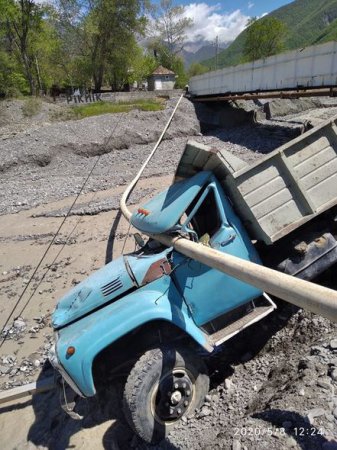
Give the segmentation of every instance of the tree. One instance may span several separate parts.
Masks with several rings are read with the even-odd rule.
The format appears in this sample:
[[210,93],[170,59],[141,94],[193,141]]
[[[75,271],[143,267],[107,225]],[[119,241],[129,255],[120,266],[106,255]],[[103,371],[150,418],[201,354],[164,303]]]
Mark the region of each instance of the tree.
[[144,4],[143,0],[61,0],[58,6],[63,23],[61,32],[74,35],[77,48],[72,49],[76,56],[85,62],[85,73],[90,74],[96,90],[100,90],[104,82],[111,80],[111,67],[115,66],[115,74],[117,70],[117,65],[123,64],[123,56],[129,53],[129,48],[135,46],[135,34],[144,32],[146,20],[142,13]]
[[20,60],[24,71],[25,76],[29,85],[30,94],[35,93],[36,87],[36,61],[32,46],[34,39],[34,35],[39,32],[41,26],[42,16],[42,8],[36,4],[31,0],[10,0],[6,1],[2,0],[2,6],[9,44]]
[[[161,0],[159,6],[153,8],[152,18],[154,23],[154,37],[166,45],[171,54],[176,54],[182,50],[185,42],[186,37],[185,35],[186,31],[193,23],[192,19],[184,17],[185,8],[182,6],[173,6],[173,0]],[[153,25],[153,23],[150,22],[151,29]]]
[[185,8],[182,6],[173,6],[173,0],[161,0],[159,5],[152,8],[151,20],[148,21],[147,33],[151,38],[148,44],[148,49],[153,52],[157,62],[157,65],[161,65],[175,72],[177,76],[176,87],[184,87],[188,80],[184,67],[183,61],[180,55],[186,40],[186,31],[193,23],[192,19],[184,16]]
[[244,52],[245,60],[252,61],[270,56],[281,52],[284,47],[284,41],[287,31],[286,25],[281,21],[271,16],[267,16],[261,19],[252,18],[249,22],[246,32],[246,37],[244,45]]
[[209,71],[210,69],[207,67],[197,62],[195,62],[191,64],[188,71],[188,76],[190,77],[198,75],[201,75]]

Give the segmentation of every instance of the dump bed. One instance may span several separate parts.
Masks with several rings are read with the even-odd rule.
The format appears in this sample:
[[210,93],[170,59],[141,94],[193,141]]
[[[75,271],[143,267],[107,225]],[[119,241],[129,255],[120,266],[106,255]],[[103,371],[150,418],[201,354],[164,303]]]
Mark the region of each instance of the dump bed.
[[239,216],[250,233],[251,238],[271,244],[319,214],[337,204],[337,117],[309,131],[277,149],[253,165],[248,166],[241,160],[228,152],[212,148],[190,141],[187,145],[178,166],[176,173],[176,180],[189,177],[202,170],[212,170],[231,199]]

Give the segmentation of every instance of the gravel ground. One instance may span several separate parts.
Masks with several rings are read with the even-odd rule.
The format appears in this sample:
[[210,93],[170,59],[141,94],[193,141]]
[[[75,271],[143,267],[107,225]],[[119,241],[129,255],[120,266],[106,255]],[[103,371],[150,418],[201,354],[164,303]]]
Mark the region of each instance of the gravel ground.
[[[0,214],[15,212],[35,206],[41,203],[60,199],[77,193],[90,170],[96,164],[95,169],[84,192],[101,190],[127,183],[132,177],[153,146],[173,109],[176,99],[168,101],[167,107],[164,111],[144,113],[140,111],[111,115],[98,116],[82,120],[56,123],[36,129],[21,132],[10,139],[2,138],[0,152],[0,190]],[[192,103],[185,100],[179,109],[162,145],[147,174],[152,176],[173,172],[177,160],[186,142],[186,136],[194,136],[200,132],[199,124],[194,114],[190,114],[193,109]]]
[[[170,99],[164,111],[154,112],[133,111],[129,113],[91,117],[80,121],[72,121],[55,123],[48,126],[42,120],[40,128],[26,129],[9,138],[5,135],[0,142],[0,214],[12,213],[48,202],[58,200],[77,193],[90,170],[95,166],[93,173],[85,187],[84,192],[100,191],[125,184],[130,181],[142,162],[151,150],[175,104],[176,99]],[[199,123],[195,114],[193,106],[188,100],[184,99],[176,114],[163,142],[144,175],[153,176],[173,173],[188,138],[215,145],[237,154],[248,162],[253,161],[290,139],[294,133],[293,128],[284,126],[276,127],[245,125],[234,129],[213,131],[209,136],[201,136]]]
[[[58,395],[54,392],[32,396],[32,401],[0,409],[0,431],[4,449],[40,449],[89,448],[118,450],[159,448],[188,450],[207,449],[323,449],[337,449],[337,326],[327,320],[301,311],[281,302],[276,312],[231,340],[208,361],[211,378],[211,389],[202,408],[193,417],[177,425],[159,446],[151,447],[141,442],[126,425],[121,410],[122,379],[99,397],[79,402],[78,409],[87,413],[81,422],[74,422],[60,409]],[[36,249],[38,256],[49,241],[57,219],[67,212],[67,203],[62,201],[77,193],[89,171],[100,155],[98,163],[73,214],[83,216],[83,227],[67,244],[66,253],[50,272],[38,292],[40,300],[23,317],[11,322],[7,328],[8,345],[0,356],[1,389],[22,384],[51,373],[46,359],[52,340],[49,324],[50,304],[46,312],[46,299],[53,299],[99,266],[96,257],[114,237],[120,251],[129,231],[126,225],[106,237],[104,227],[113,220],[108,211],[115,211],[124,185],[131,179],[151,149],[175,103],[175,99],[169,101],[165,111],[147,113],[135,111],[128,114],[108,115],[76,121],[49,124],[41,117],[40,124],[24,122],[13,135],[13,124],[5,124],[6,133],[0,139],[0,215],[7,227],[0,237],[0,246],[8,246],[0,265],[1,299],[0,310],[2,314],[27,282],[35,264],[30,257]],[[149,196],[161,187],[160,177],[173,173],[187,140],[191,138],[232,152],[250,164],[299,133],[292,124],[265,123],[258,125],[246,124],[236,128],[212,130],[202,136],[192,103],[184,99],[163,143],[147,171],[142,193]],[[336,289],[335,266],[319,281]],[[68,235],[65,230],[54,245],[62,244]],[[96,192],[97,199],[89,201],[89,192]],[[323,115],[331,115],[335,112],[326,108]],[[323,112],[314,111],[314,118],[321,117]],[[140,198],[139,192],[133,199],[136,204]],[[21,231],[10,232],[14,225]],[[17,423],[22,423],[22,431],[18,430]],[[110,196],[101,197],[105,190]],[[20,259],[20,265],[11,262]]]

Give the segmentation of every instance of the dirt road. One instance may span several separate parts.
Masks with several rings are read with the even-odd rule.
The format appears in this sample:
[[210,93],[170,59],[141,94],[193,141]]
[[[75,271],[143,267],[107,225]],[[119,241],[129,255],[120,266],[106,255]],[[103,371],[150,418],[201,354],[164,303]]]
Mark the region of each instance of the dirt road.
[[[134,111],[128,115],[104,116],[68,123],[45,123],[29,128],[29,124],[0,142],[0,318],[3,323],[13,308],[96,158],[102,155],[93,175],[34,280],[6,328],[7,339],[0,351],[0,388],[4,389],[32,381],[50,373],[46,357],[53,338],[48,318],[60,296],[88,275],[122,252],[134,250],[133,231],[118,212],[119,198],[126,185],[150,150],[174,104],[173,98],[165,111],[153,113]],[[179,424],[158,448],[177,449],[264,449],[278,448],[327,449],[337,448],[337,341],[337,326],[322,318],[298,311],[285,304],[274,314],[229,342],[222,351],[208,361],[211,374],[211,390],[204,405],[195,417]],[[150,448],[137,439],[125,423],[121,410],[122,379],[117,381],[101,398],[81,400],[79,410],[86,413],[83,421],[73,421],[60,408],[57,393],[53,391],[0,407],[1,449],[66,448],[117,449]],[[277,146],[266,128],[249,124],[230,130],[216,130],[203,137],[193,106],[186,99],[156,157],[131,200],[136,206],[144,196],[148,198],[171,183],[174,169],[186,142],[190,138],[224,148],[252,162]],[[124,124],[109,142],[111,123],[123,119]],[[326,284],[336,286],[335,267],[321,280]],[[46,269],[57,255],[57,259],[41,282]],[[35,295],[27,302],[36,286]]]

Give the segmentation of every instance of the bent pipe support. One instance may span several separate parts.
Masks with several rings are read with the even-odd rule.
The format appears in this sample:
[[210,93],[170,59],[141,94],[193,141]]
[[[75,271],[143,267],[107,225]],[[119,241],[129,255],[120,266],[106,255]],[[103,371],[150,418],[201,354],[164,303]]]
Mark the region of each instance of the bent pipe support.
[[[169,247],[173,247],[182,254],[206,265],[236,278],[297,306],[327,318],[337,323],[337,292],[333,290],[308,281],[302,280],[297,278],[237,257],[223,253],[198,243],[193,242],[181,237],[173,237],[165,234],[155,235],[148,235],[154,239]],[[122,213],[126,219],[130,222],[132,213],[127,207],[126,203],[131,193],[145,168],[154,154],[160,143],[173,117],[182,97],[181,96],[175,108],[154,148],[134,179],[127,188],[121,198],[120,205]]]

